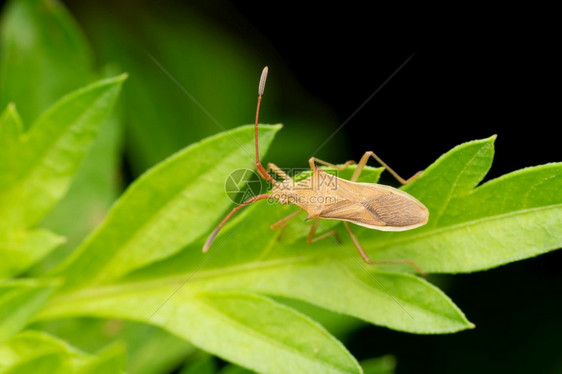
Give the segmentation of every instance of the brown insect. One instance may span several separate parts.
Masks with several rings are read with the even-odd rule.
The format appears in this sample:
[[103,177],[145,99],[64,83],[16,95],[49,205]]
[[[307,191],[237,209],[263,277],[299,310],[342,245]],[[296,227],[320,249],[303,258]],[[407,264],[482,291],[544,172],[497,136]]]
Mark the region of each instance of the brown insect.
[[[403,191],[386,185],[356,182],[370,157],[374,158],[402,184],[406,184],[417,177],[419,173],[405,181],[374,153],[370,151],[365,153],[358,163],[350,181],[328,174],[316,165],[321,164],[341,171],[356,162],[348,161],[342,165],[335,165],[313,157],[308,160],[313,174],[306,179],[296,182],[282,170],[271,162],[267,167],[284,180],[280,182],[274,179],[259,161],[258,138],[258,116],[268,70],[266,66],[262,73],[259,85],[255,125],[255,166],[261,177],[273,184],[271,193],[256,195],[233,209],[210,235],[203,247],[203,252],[207,251],[220,230],[236,211],[256,201],[266,199],[276,199],[282,204],[295,204],[307,212],[307,220],[320,218],[343,221],[344,226],[363,260],[369,264],[408,264],[414,267],[420,274],[424,275],[423,271],[411,260],[373,261],[368,257],[348,223],[349,222],[365,227],[385,231],[402,231],[416,228],[427,223],[429,214],[428,210],[420,201]],[[337,230],[332,230],[315,237],[319,222],[315,219],[307,238],[307,243],[312,243],[332,235],[337,238]],[[297,211],[273,224],[271,228],[283,228],[289,220],[303,211]]]

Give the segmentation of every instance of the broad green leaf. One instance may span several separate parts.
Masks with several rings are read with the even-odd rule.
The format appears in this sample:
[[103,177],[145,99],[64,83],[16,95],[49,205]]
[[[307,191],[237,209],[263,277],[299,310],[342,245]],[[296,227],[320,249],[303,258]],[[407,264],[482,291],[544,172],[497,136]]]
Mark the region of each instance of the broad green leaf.
[[23,328],[34,314],[42,307],[52,292],[54,288],[53,282],[30,280],[14,280],[0,283],[0,344]]
[[216,289],[242,289],[260,293],[299,299],[336,312],[350,315],[374,324],[385,326],[393,329],[417,333],[448,333],[474,327],[448,297],[437,288],[420,278],[406,274],[375,271],[370,271],[364,266],[353,263],[342,264],[327,260],[314,259],[308,262],[296,262],[274,266],[257,266],[253,269],[246,267],[240,271],[233,271],[209,280],[205,279],[192,281],[188,287]]
[[126,76],[122,75],[115,78],[103,80],[88,86],[66,96],[37,119],[31,129],[23,137],[20,153],[13,155],[19,159],[14,182],[0,187],[0,213],[3,218],[1,225],[5,227],[28,227],[38,222],[66,192],[71,179],[96,136],[101,122],[111,110]]
[[33,230],[16,230],[5,232],[0,232],[0,255],[2,259],[0,262],[0,279],[14,276],[23,272],[43,258],[66,240],[64,238],[44,229],[37,229]]
[[62,4],[55,0],[15,0],[8,3],[4,9],[1,29],[0,78],[0,108],[4,107],[11,101],[17,105],[25,124],[29,125],[45,110],[70,91],[75,90],[91,81],[93,77],[93,57],[84,35]]
[[[56,273],[66,278],[66,288],[76,288],[89,284],[109,283],[138,268],[171,255],[198,238],[214,226],[231,203],[225,196],[223,183],[231,172],[244,166],[251,167],[254,137],[252,126],[245,126],[207,139],[184,149],[149,171],[133,183],[114,206],[104,222]],[[261,126],[260,142],[264,151],[280,126]]]
[[[114,316],[138,320],[148,320],[186,339],[202,349],[257,371],[267,373],[293,373],[298,372],[317,373],[361,373],[357,363],[339,342],[315,322],[287,307],[266,298],[254,294],[235,292],[198,292],[189,288],[175,294],[174,300],[163,304],[170,294],[170,285],[161,285],[150,288],[144,288],[141,293],[137,287],[109,287],[97,289],[94,294],[88,292],[55,299],[39,318],[43,319],[62,318],[77,315],[90,315],[102,317]],[[141,299],[143,304],[152,307],[137,308]]]

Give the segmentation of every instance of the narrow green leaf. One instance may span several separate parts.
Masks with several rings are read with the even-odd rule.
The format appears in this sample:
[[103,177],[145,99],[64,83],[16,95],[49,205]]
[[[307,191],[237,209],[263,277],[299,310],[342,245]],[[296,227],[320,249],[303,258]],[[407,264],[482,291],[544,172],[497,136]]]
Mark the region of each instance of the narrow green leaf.
[[[169,285],[162,285],[151,288],[144,288],[140,293],[138,287],[108,287],[95,290],[95,296],[90,292],[55,299],[39,318],[43,319],[60,318],[78,315],[89,315],[101,317],[114,316],[121,318],[147,321],[161,326],[207,351],[243,366],[265,373],[360,373],[361,369],[353,358],[337,340],[315,322],[287,307],[257,295],[235,292],[197,292],[191,289],[184,289],[167,302],[171,289]],[[141,299],[146,308],[137,308]],[[90,302],[93,296],[97,302]]]
[[71,179],[96,136],[101,121],[106,118],[113,106],[126,75],[100,81],[66,96],[41,116],[24,136],[21,152],[18,156],[18,169],[13,183],[5,188],[4,192],[0,194],[0,213],[3,218],[1,225],[15,227],[28,227],[38,222],[66,192]]
[[0,257],[3,259],[0,262],[0,279],[15,276],[23,272],[46,256],[58,246],[64,242],[65,238],[44,229],[29,230],[18,231],[0,232]]
[[447,209],[452,199],[458,196],[466,194],[472,190],[485,176],[491,165],[494,153],[494,141],[496,136],[485,139],[468,142],[456,147],[442,156],[433,164],[417,179],[412,183],[402,188],[423,202],[430,212],[429,222],[425,227],[435,227],[439,225],[441,217]]
[[66,194],[48,214],[40,221],[40,226],[61,234],[67,238],[66,243],[48,256],[37,266],[30,270],[34,273],[44,274],[60,264],[104,219],[112,204],[118,198],[120,186],[118,166],[121,161],[120,149],[121,145],[122,126],[117,117],[113,115],[100,125],[100,132],[90,151],[85,157],[76,173]]
[[[92,283],[109,283],[135,269],[171,255],[210,230],[224,214],[231,203],[225,196],[223,183],[231,172],[244,166],[251,167],[254,137],[252,126],[245,126],[234,130],[214,136],[184,149],[149,171],[131,185],[112,209],[104,222],[57,272],[67,278],[67,288],[76,288]],[[260,131],[260,143],[265,151],[280,126],[261,126]]]
[[27,324],[29,320],[43,305],[52,292],[54,288],[53,282],[29,280],[16,280],[0,283],[0,343],[1,343],[19,331]]

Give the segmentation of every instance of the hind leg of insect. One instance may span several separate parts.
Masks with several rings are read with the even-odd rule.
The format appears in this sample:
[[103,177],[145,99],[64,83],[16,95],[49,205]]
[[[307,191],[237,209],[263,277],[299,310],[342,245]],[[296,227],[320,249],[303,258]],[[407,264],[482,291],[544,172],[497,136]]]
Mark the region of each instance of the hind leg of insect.
[[417,178],[423,171],[419,171],[411,177],[407,179],[405,179],[400,176],[384,162],[372,151],[367,151],[362,157],[357,165],[356,169],[353,174],[350,180],[353,182],[357,181],[362,171],[366,165],[369,157],[372,157],[380,164],[398,180],[403,185],[407,184]]
[[346,229],[353,243],[364,261],[369,264],[406,264],[412,266],[421,276],[425,277],[426,273],[414,262],[408,259],[401,260],[383,261],[372,261],[368,256],[362,247],[358,240],[356,236],[351,229],[348,222],[343,222]]

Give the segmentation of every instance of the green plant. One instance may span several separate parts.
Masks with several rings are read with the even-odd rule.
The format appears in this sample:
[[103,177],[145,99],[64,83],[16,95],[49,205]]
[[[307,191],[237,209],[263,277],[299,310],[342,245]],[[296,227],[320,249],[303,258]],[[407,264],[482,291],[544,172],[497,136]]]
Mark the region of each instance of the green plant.
[[[48,62],[61,56],[87,55],[81,35],[62,8],[52,8],[45,2],[22,1],[13,3],[3,30],[2,101],[5,109],[0,118],[0,275],[5,279],[0,285],[0,372],[121,372],[125,356],[150,348],[159,356],[175,349],[181,358],[194,351],[193,346],[245,367],[262,372],[359,373],[362,366],[374,372],[390,372],[394,364],[387,360],[358,363],[339,340],[314,319],[319,314],[289,300],[297,300],[390,329],[422,334],[452,333],[473,327],[458,307],[438,288],[425,279],[410,274],[408,266],[371,267],[361,263],[347,238],[340,245],[328,240],[306,246],[307,223],[292,222],[280,239],[269,225],[289,213],[294,207],[258,203],[238,215],[226,226],[208,254],[200,253],[204,240],[231,205],[223,190],[223,182],[234,169],[252,167],[253,128],[245,125],[189,145],[147,171],[126,189],[96,228],[84,218],[95,214],[98,206],[85,203],[92,200],[108,202],[117,189],[109,182],[90,185],[92,175],[112,175],[119,135],[110,125],[120,122],[110,114],[126,76],[98,80],[87,59],[75,62],[83,72],[69,79],[64,66]],[[431,216],[427,226],[401,234],[358,229],[358,237],[374,259],[412,259],[429,273],[467,273],[491,268],[562,247],[562,164],[550,164],[520,170],[480,185],[493,160],[495,136],[458,145],[427,168],[421,177],[403,188],[426,204]],[[54,29],[66,29],[73,43],[59,39],[35,40],[38,45],[51,45],[28,55],[15,30],[28,21],[43,29],[36,35],[48,35]],[[216,372],[210,356],[194,356],[184,372]],[[49,90],[23,93],[19,84],[28,87],[40,75],[67,78],[45,83]],[[281,127],[277,125],[260,126],[261,143],[264,153]],[[371,167],[362,177],[364,181],[376,182],[382,170]],[[65,239],[61,234],[75,238],[75,248],[59,251]],[[324,223],[322,229],[340,228],[338,222]],[[242,368],[228,367],[223,372],[244,372]],[[48,19],[37,8],[54,12]],[[84,240],[76,232],[90,231]],[[117,337],[128,344],[112,344]],[[67,209],[56,206],[66,199]],[[60,99],[62,92],[74,91]]]

